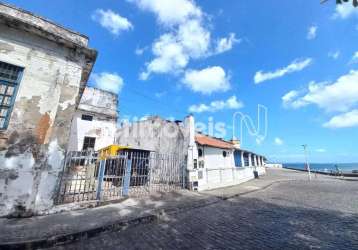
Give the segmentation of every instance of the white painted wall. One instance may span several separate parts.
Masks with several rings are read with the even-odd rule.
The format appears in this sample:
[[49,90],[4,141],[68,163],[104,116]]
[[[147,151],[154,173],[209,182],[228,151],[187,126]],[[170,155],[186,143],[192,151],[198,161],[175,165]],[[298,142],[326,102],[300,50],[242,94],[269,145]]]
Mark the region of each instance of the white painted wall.
[[[188,160],[188,167],[187,165],[189,180],[191,183],[198,182],[197,190],[200,191],[224,187],[236,185],[254,179],[254,170],[256,169],[260,175],[265,175],[265,168],[261,166],[251,167],[235,167],[234,154],[234,149],[223,149],[198,145],[198,143],[189,148],[189,152],[188,156],[193,158]],[[198,169],[194,169],[193,163],[196,158],[198,165]],[[202,149],[203,153],[202,157],[198,157],[198,149]],[[204,168],[200,168],[199,161],[204,161]],[[227,156],[223,157],[223,151],[227,151]]]
[[[96,137],[95,150],[98,150],[107,146],[114,144],[116,129],[116,120],[109,120],[99,114],[93,114],[79,110],[78,110],[74,116],[72,122],[70,140],[68,150],[71,151],[81,151],[83,148],[84,137]],[[93,115],[93,120],[91,121],[82,120],[81,118],[82,114]]]
[[[203,153],[205,164],[205,168],[209,169],[226,168],[231,168],[235,166],[234,161],[233,150],[231,149],[224,149],[209,147],[206,146],[201,148],[203,148]],[[223,150],[224,151],[228,154],[225,158],[223,155]]]

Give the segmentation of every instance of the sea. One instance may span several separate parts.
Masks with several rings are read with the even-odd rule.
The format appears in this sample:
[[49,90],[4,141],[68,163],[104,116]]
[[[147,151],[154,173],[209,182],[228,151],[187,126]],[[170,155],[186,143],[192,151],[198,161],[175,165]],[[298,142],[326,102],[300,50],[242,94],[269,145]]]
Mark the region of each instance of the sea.
[[[345,173],[351,173],[355,170],[358,171],[358,163],[310,163],[310,169],[312,170],[326,172],[336,171],[338,166],[339,170]],[[305,163],[285,163],[284,162],[283,167],[298,169],[306,169],[305,167]]]

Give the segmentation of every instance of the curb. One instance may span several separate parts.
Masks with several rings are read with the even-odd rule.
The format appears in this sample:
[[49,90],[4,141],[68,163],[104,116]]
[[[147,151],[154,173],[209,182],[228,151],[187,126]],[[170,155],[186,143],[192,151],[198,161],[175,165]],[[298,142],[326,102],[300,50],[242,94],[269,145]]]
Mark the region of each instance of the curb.
[[130,227],[153,222],[158,221],[162,219],[165,213],[170,214],[187,211],[198,208],[210,205],[220,201],[216,197],[213,202],[213,198],[205,201],[201,200],[197,201],[185,206],[152,211],[150,214],[137,218],[130,219],[125,221],[119,221],[115,222],[105,225],[89,229],[84,231],[78,232],[74,232],[66,234],[50,236],[50,237],[24,241],[0,243],[0,249],[28,249],[47,248],[66,244],[83,239],[90,238],[96,236],[101,233],[111,231],[121,231]]
[[90,238],[95,236],[101,233],[111,231],[121,231],[130,227],[153,222],[161,220],[161,219],[165,213],[170,214],[174,214],[204,207],[211,205],[237,197],[251,193],[263,190],[268,188],[274,184],[285,180],[279,180],[271,183],[258,189],[245,192],[225,197],[216,196],[212,196],[207,200],[204,201],[202,200],[197,201],[189,205],[180,207],[163,209],[154,211],[150,214],[137,218],[130,219],[126,221],[119,221],[109,224],[89,229],[84,231],[52,236],[51,237],[32,240],[19,242],[8,242],[4,244],[0,243],[0,249],[28,249],[47,248],[66,244],[83,239]]
[[3,244],[0,244],[0,249],[28,249],[47,248],[55,246],[61,245],[79,240],[88,238],[96,236],[100,233],[113,230],[114,231],[120,231],[130,226],[134,226],[140,224],[149,223],[154,221],[158,219],[157,215],[151,214],[153,215],[149,215],[133,219],[126,221],[117,222],[107,225],[106,225],[80,232],[71,233],[62,235],[57,235],[47,238],[43,238],[41,239],[22,242],[11,242]]

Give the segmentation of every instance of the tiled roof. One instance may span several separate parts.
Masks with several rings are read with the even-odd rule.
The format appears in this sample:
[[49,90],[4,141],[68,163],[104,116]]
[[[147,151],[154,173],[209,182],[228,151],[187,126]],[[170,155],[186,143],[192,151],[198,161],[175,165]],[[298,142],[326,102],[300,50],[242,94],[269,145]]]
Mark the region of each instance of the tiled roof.
[[201,134],[196,134],[195,139],[196,142],[200,145],[213,147],[225,149],[232,149],[234,148],[232,143],[219,139],[205,135]]

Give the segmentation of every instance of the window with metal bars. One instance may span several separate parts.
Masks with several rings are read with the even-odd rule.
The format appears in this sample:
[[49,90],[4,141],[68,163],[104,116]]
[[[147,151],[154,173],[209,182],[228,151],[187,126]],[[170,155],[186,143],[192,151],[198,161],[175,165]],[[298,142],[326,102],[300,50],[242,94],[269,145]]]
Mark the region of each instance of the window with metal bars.
[[23,70],[23,68],[6,63],[0,61],[0,130],[3,130],[7,128],[12,110],[15,101],[17,90],[19,85]]
[[93,150],[95,148],[95,144],[96,138],[92,137],[84,137],[83,148],[84,152],[86,150]]

